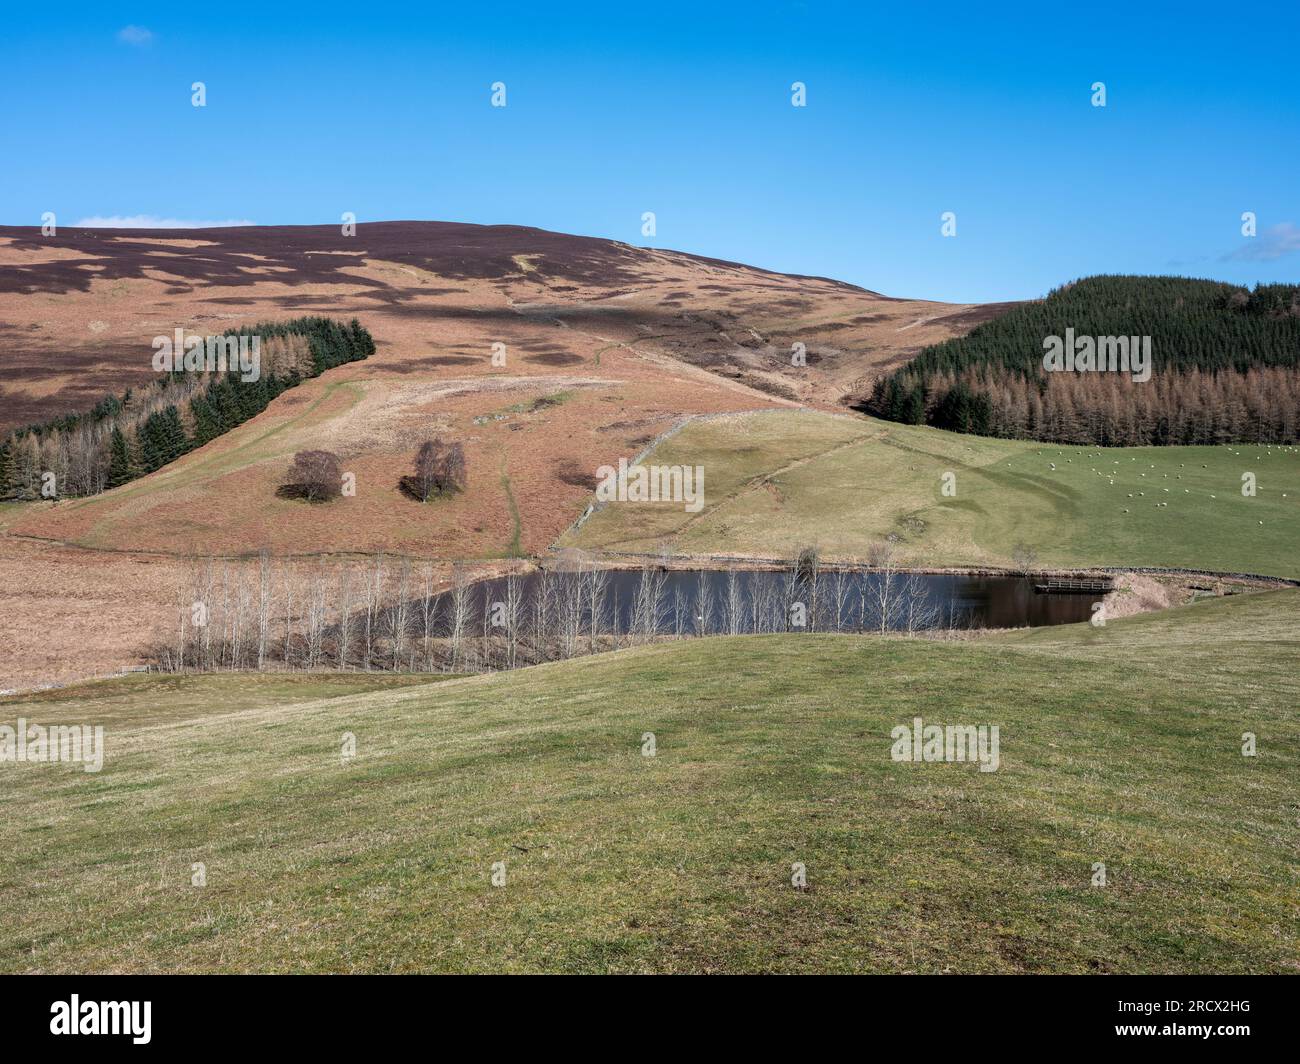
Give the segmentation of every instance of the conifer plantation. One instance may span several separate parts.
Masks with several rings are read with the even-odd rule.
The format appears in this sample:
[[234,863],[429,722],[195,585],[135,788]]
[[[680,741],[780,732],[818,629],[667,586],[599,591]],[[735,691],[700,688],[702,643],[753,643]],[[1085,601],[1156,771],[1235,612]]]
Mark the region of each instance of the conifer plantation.
[[43,474],[52,471],[58,497],[93,495],[155,471],[257,415],[286,390],[333,367],[369,357],[376,349],[370,333],[354,318],[348,325],[321,317],[304,317],[285,322],[265,323],[229,331],[223,335],[261,337],[261,362],[258,380],[242,380],[239,370],[223,373],[177,371],[163,376],[144,388],[105,398],[88,412],[71,415],[13,432],[0,446],[0,498],[28,500],[42,497]]
[[[863,409],[887,419],[997,437],[1109,446],[1218,444],[1230,442],[1295,443],[1300,432],[1300,285],[1258,285],[1253,291],[1225,283],[1173,277],[1096,276],[1056,289],[1044,300],[1025,304],[975,328],[969,335],[929,347],[908,365],[877,381]],[[1124,372],[1044,372],[1044,338],[1065,335],[1068,328],[1079,336],[1151,337],[1152,375],[1141,383]]]

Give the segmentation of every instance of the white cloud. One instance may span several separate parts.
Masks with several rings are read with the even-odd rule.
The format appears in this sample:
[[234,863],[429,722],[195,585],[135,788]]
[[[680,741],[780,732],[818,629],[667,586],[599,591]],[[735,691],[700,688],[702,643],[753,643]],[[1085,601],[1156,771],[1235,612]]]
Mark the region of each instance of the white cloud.
[[121,42],[142,48],[152,43],[154,36],[152,32],[146,28],[134,25],[128,25],[117,32],[117,39]]
[[91,216],[77,221],[74,227],[89,228],[171,229],[192,229],[249,226],[256,225],[253,221],[245,219],[207,220],[191,220],[159,217],[150,215],[135,215],[133,216]]
[[1243,245],[1227,255],[1223,256],[1223,260],[1272,261],[1300,251],[1300,227],[1291,222],[1283,222],[1269,228],[1257,237],[1247,238]]

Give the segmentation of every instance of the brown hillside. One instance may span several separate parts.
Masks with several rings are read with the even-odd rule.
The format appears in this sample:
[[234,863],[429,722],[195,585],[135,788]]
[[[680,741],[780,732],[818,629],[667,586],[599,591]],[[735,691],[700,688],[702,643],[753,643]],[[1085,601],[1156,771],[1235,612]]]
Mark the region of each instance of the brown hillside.
[[[245,425],[150,476],[94,498],[25,504],[4,514],[0,561],[43,591],[47,617],[62,617],[60,679],[135,659],[173,608],[166,555],[391,551],[433,558],[487,558],[543,552],[582,510],[598,466],[635,453],[686,415],[808,404],[835,409],[924,345],[965,331],[1000,308],[898,300],[826,279],[782,275],[732,263],[519,227],[395,221],[363,225],[348,239],[334,226],[149,231],[64,229],[51,239],[30,228],[0,227],[0,421],[8,429],[90,406],[102,396],[151,379],[152,337],[179,327],[202,333],[307,314],[360,319],[376,338],[377,354],[294,388]],[[435,432],[464,444],[469,490],[424,506],[398,490],[422,439]],[[357,482],[357,496],[317,506],[275,496],[295,450],[333,450]],[[36,641],[4,670],[12,681],[53,675]],[[107,603],[120,603],[125,572],[130,572],[132,624],[105,623]],[[12,586],[0,599],[24,632],[33,607]],[[791,343],[806,344],[807,366],[791,366]],[[491,364],[493,343],[506,344],[506,366]]]
[[[834,403],[928,343],[964,332],[1004,305],[968,306],[893,299],[827,279],[782,275],[728,262],[515,226],[484,226],[431,222],[388,222],[359,225],[355,237],[343,237],[338,226],[276,227],[160,231],[63,229],[48,239],[35,228],[0,227],[0,400],[0,427],[8,428],[89,406],[104,394],[150,378],[151,337],[179,326],[200,331],[309,313],[360,317],[377,338],[383,363],[429,379],[479,371],[494,340],[520,339],[528,345],[512,370],[529,374],[568,369],[585,360],[558,328],[673,356],[753,385],[816,403]],[[791,366],[791,343],[806,344],[808,367]]]

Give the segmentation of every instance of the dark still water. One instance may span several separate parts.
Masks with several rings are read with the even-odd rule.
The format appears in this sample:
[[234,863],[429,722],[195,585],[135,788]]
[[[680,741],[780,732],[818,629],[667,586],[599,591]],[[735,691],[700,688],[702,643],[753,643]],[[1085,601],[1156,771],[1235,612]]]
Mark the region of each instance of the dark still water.
[[[931,628],[1019,627],[1053,625],[1088,620],[1101,594],[1065,594],[1036,592],[1032,578],[1005,576],[984,577],[852,571],[821,571],[815,580],[786,571],[650,570],[597,570],[593,572],[538,572],[474,582],[462,590],[458,606],[467,631],[511,628],[559,635],[567,630],[589,633],[595,615],[597,632],[679,635],[737,634],[788,631],[913,631]],[[436,610],[444,627],[457,608],[454,592],[437,595]]]

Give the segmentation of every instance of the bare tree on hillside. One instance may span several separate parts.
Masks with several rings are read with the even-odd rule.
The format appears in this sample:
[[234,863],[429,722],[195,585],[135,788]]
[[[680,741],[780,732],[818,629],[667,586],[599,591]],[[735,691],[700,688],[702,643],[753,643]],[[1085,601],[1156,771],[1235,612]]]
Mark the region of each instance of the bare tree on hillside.
[[294,597],[296,576],[291,565],[285,565],[283,581],[285,590],[285,610],[283,620],[283,642],[281,654],[286,668],[292,668],[292,663],[294,608]]
[[416,456],[413,473],[401,479],[400,486],[405,493],[421,502],[426,502],[433,496],[463,490],[466,483],[466,462],[463,447],[458,441],[450,444],[435,436],[422,442]]
[[631,626],[632,633],[649,642],[658,632],[664,608],[665,574],[663,570],[647,562],[642,568],[633,607]]
[[489,590],[485,583],[483,588],[482,607],[481,613],[482,619],[482,630],[481,653],[482,667],[488,670],[492,669],[492,654],[491,631],[493,604],[490,599]]
[[759,582],[756,598],[758,603],[759,626],[757,630],[767,633],[774,633],[784,631],[788,628],[788,613],[785,604],[782,589],[778,584],[776,573],[771,573],[768,577]]
[[278,494],[282,497],[303,499],[310,502],[323,502],[338,498],[342,489],[342,471],[338,456],[326,450],[301,451],[295,454],[293,463],[286,474]]
[[781,581],[781,605],[782,615],[779,631],[790,631],[794,627],[795,609],[796,603],[802,603],[806,611],[807,602],[802,602],[799,570],[797,564],[793,564],[783,567]]
[[557,626],[557,618],[563,607],[560,575],[550,569],[538,570],[532,579],[530,620],[533,652],[535,661],[548,660],[552,654],[552,629]]

